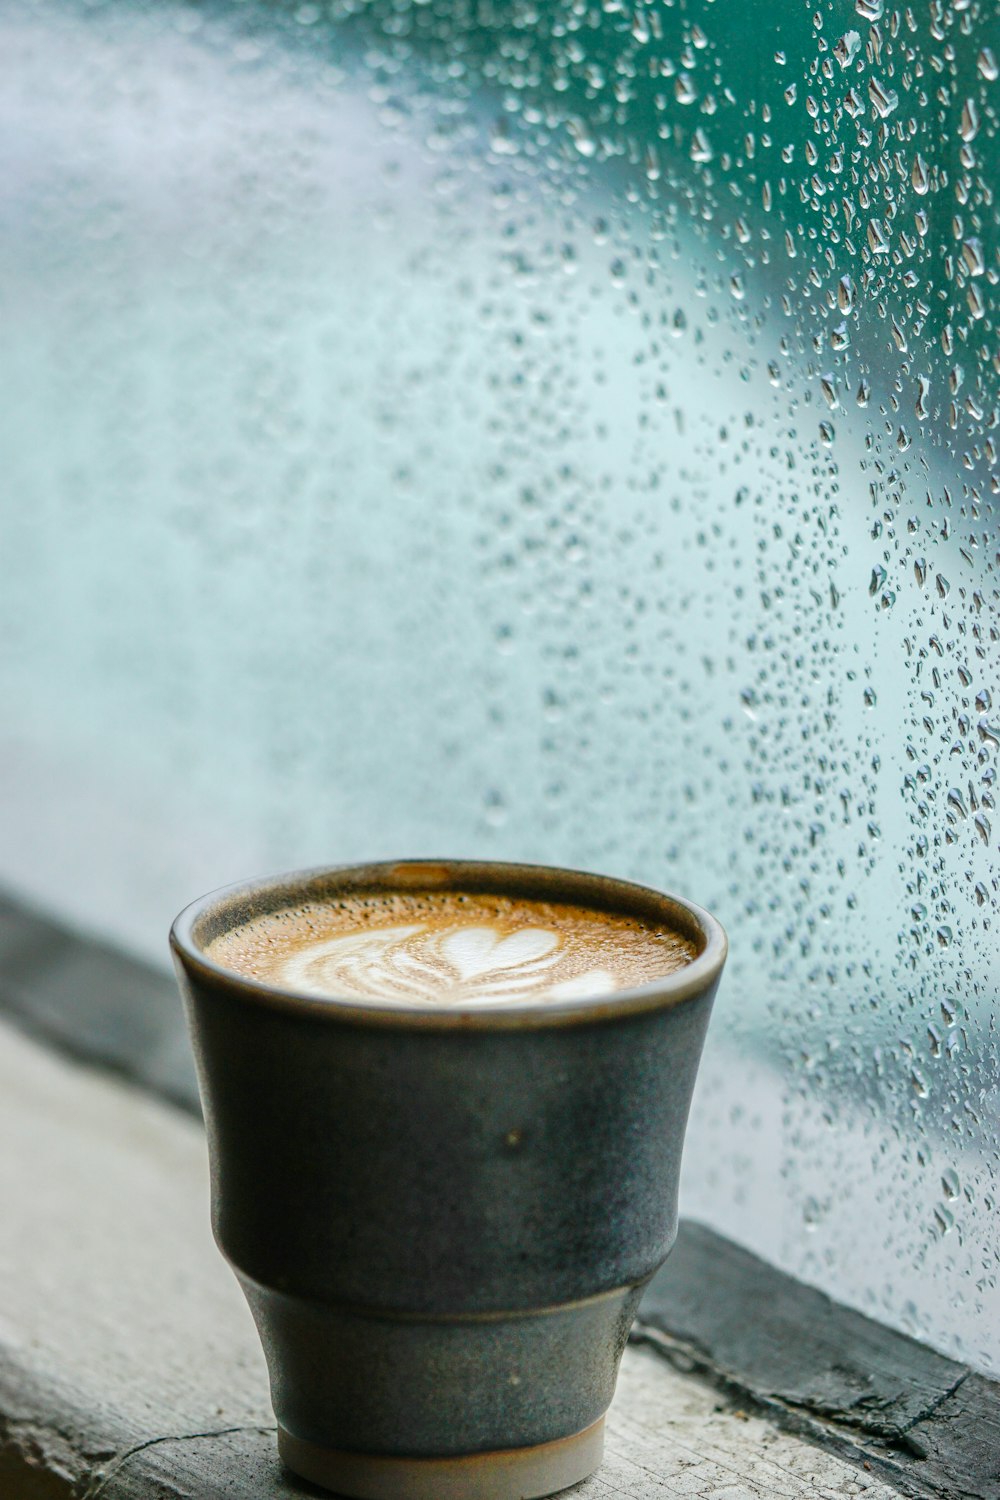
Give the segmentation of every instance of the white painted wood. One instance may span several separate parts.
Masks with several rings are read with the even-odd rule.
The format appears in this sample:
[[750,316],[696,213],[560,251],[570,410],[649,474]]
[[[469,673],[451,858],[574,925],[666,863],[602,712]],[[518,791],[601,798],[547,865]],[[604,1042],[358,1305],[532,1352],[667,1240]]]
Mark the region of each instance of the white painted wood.
[[[89,1500],[266,1500],[315,1492],[292,1482],[277,1460],[264,1364],[253,1325],[234,1280],[210,1239],[205,1141],[195,1121],[159,1101],[52,1054],[0,1024],[0,1372],[0,1500],[60,1500],[72,1492]],[[599,1473],[572,1492],[584,1500],[837,1500],[848,1495],[887,1500],[896,1492],[837,1458],[723,1406],[716,1393],[673,1370],[650,1349],[627,1349],[609,1427],[607,1458]]]

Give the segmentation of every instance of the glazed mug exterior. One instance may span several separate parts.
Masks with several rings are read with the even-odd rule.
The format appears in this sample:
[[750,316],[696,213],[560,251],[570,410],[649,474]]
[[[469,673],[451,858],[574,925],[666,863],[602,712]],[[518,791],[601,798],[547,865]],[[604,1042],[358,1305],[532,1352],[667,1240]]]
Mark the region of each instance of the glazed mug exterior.
[[[451,861],[408,861],[310,871],[232,887],[194,903],[178,917],[170,936],[192,1035],[208,1139],[214,1232],[246,1295],[265,1349],[282,1458],[301,1475],[355,1497],[441,1500],[450,1494],[494,1500],[547,1494],[587,1476],[601,1459],[604,1419],[638,1298],[675,1241],[681,1151],[698,1062],[727,948],[715,918],[686,901],[622,881],[550,867]],[[588,1000],[489,1002],[461,1007],[319,999],[237,975],[205,955],[214,936],[270,911],[370,892],[419,890],[482,892],[578,904],[669,926],[693,940],[696,958],[654,983]]]

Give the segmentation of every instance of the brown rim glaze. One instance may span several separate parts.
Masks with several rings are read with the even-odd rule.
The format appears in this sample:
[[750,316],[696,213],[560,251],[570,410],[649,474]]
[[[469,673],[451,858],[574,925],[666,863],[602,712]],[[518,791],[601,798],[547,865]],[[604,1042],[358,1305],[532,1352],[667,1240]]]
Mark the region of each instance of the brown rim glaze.
[[[592,1021],[670,1006],[704,993],[719,975],[727,954],[727,939],[721,924],[708,912],[688,901],[630,881],[558,867],[516,863],[424,859],[323,867],[228,886],[194,901],[179,914],[170,932],[171,945],[184,964],[210,986],[237,990],[249,1001],[338,1019],[411,1029],[482,1030],[530,1028]],[[684,966],[646,984],[587,999],[482,1001],[472,1005],[323,998],[260,981],[220,965],[206,955],[205,946],[220,934],[246,922],[305,902],[385,891],[401,892],[450,890],[565,902],[674,928],[694,943],[697,956]]]

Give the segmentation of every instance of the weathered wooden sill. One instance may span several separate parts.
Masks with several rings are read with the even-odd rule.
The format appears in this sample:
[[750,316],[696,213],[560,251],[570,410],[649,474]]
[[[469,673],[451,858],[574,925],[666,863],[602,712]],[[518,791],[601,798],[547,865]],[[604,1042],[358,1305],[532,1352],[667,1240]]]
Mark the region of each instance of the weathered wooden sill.
[[[4,901],[0,905],[0,1163],[0,1500],[268,1499],[320,1493],[288,1476],[277,1460],[263,1361],[249,1313],[209,1234],[204,1140],[177,997],[170,979]],[[641,1500],[681,1496],[734,1500],[905,1494],[989,1500],[1000,1498],[1000,1401],[996,1384],[806,1288],[699,1225],[684,1224],[674,1254],[646,1295],[611,1415],[607,1459],[598,1474],[573,1491],[592,1500],[623,1493]]]

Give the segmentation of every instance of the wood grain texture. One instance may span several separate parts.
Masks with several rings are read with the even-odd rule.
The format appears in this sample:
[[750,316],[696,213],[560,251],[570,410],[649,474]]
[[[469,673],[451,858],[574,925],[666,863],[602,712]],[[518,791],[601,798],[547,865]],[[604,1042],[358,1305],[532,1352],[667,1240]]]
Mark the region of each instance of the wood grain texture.
[[907,1436],[913,1458],[917,1460],[910,1473],[918,1474],[932,1495],[953,1497],[957,1500],[997,1500],[1000,1495],[1000,1408],[996,1382],[976,1373],[971,1373],[952,1393],[908,1431]]
[[913,1340],[832,1301],[828,1296],[787,1276],[740,1247],[695,1223],[684,1223],[669,1261],[647,1291],[642,1308],[642,1322],[669,1333],[676,1341],[707,1351],[720,1373],[789,1405],[878,1437],[898,1439],[950,1395],[968,1372],[966,1367]]
[[[321,1494],[292,1478],[278,1464],[262,1354],[242,1296],[209,1235],[205,1144],[197,1122],[173,1107],[52,1053],[0,1024],[0,1194],[9,1211],[0,1219],[0,1500],[272,1500]],[[607,1458],[598,1473],[573,1491],[584,1500],[675,1500],[834,1500],[854,1496],[888,1500],[893,1491],[879,1480],[751,1415],[650,1352],[627,1349],[609,1427]]]
[[767,1414],[785,1428],[870,1465],[905,1494],[942,1500],[1000,1500],[1000,1391],[996,1383],[920,1343],[835,1302],[817,1289],[802,1284],[701,1225],[683,1222],[674,1251],[644,1296],[633,1339],[645,1339],[682,1369],[700,1374],[720,1390]]

